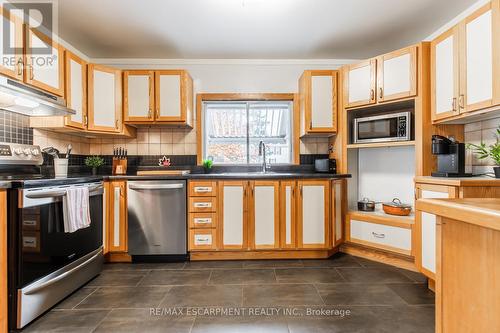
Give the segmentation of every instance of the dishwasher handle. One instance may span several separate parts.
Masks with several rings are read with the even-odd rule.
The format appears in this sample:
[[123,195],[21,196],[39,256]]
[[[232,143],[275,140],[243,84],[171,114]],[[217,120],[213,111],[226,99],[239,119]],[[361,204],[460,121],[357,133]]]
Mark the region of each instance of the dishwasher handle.
[[176,189],[180,189],[184,188],[184,184],[180,183],[176,184],[152,185],[138,185],[132,184],[134,185],[129,185],[129,189],[134,190],[159,190]]

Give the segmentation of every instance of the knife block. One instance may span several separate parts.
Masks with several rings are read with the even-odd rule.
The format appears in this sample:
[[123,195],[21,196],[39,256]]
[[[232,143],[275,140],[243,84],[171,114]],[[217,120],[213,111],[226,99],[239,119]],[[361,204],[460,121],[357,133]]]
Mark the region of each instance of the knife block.
[[112,164],[112,174],[115,175],[125,175],[127,172],[127,159],[125,158],[119,158],[113,157]]

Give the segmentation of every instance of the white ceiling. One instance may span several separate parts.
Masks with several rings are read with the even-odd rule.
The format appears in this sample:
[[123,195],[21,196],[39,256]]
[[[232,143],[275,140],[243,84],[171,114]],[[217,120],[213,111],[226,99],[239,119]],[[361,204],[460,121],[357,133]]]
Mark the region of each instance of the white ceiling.
[[356,59],[365,58],[399,48],[422,40],[475,2],[477,0],[59,0],[59,33],[61,37],[91,58],[139,58],[242,59]]

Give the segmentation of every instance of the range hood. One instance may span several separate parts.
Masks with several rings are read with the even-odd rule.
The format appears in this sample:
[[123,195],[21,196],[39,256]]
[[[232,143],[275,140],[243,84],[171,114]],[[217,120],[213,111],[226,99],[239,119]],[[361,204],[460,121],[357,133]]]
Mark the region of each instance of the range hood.
[[66,102],[64,98],[56,96],[6,77],[0,76],[0,109],[4,109],[9,111],[27,115],[30,116],[44,116],[67,115],[75,114],[75,111],[66,107]]

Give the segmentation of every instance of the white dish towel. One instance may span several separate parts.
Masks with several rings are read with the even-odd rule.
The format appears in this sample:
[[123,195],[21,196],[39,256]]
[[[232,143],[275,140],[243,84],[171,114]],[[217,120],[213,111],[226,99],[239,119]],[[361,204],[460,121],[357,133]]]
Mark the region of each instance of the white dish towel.
[[73,187],[66,190],[66,194],[63,198],[64,231],[67,233],[71,233],[90,226],[91,221],[89,207],[89,191],[87,187]]

